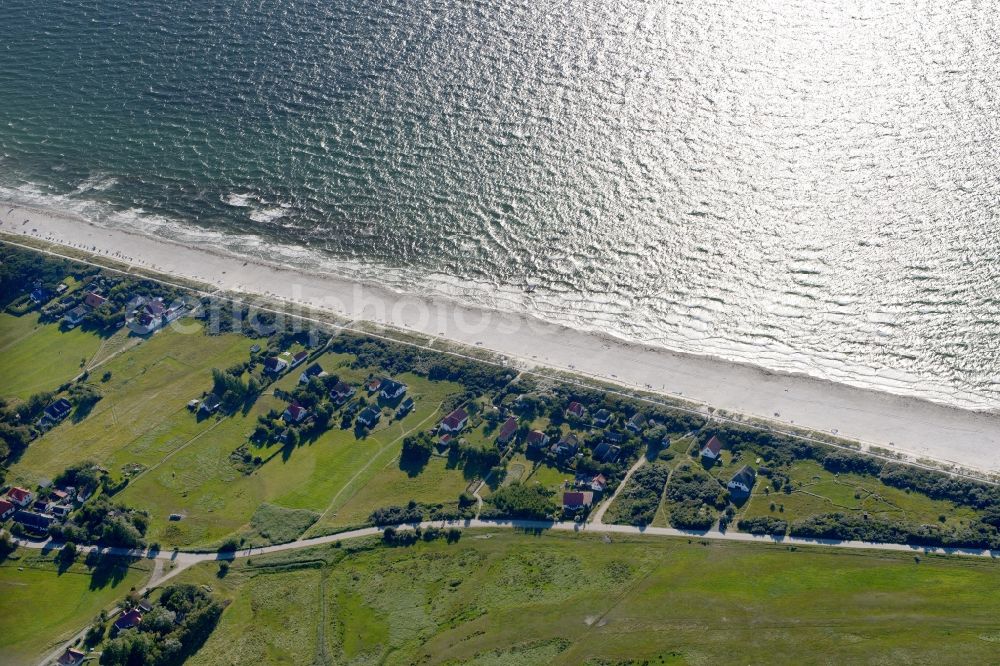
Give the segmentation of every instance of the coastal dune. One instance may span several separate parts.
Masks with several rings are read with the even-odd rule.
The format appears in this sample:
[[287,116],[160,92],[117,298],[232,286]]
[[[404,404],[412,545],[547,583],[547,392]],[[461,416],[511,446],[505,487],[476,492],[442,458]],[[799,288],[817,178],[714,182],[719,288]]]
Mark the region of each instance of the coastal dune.
[[10,237],[25,236],[65,246],[147,270],[198,282],[215,289],[298,304],[343,320],[371,322],[495,352],[530,367],[553,368],[690,401],[740,415],[825,433],[890,450],[915,459],[926,459],[988,473],[1000,473],[1000,413],[963,410],[923,400],[838,384],[802,375],[785,374],[715,358],[678,353],[544,322],[530,315],[481,310],[444,299],[418,298],[334,275],[290,268],[123,230],[99,226],[74,215],[5,203],[0,210],[0,230]]

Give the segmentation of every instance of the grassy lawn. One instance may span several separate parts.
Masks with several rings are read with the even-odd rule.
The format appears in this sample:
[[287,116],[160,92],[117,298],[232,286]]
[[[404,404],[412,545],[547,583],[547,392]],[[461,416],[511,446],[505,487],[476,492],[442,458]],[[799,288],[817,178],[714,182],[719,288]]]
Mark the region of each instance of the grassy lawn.
[[[847,474],[836,475],[825,470],[819,463],[812,461],[797,461],[791,468],[790,478],[794,489],[791,494],[773,491],[764,493],[769,484],[766,478],[759,479],[753,496],[740,513],[741,517],[772,516],[791,521],[818,514],[838,512],[846,513],[867,512],[872,515],[919,524],[933,524],[956,525],[975,520],[975,513],[970,509],[945,500],[935,500],[917,493],[910,493],[884,484],[876,477]],[[941,515],[947,516],[944,523],[938,522]],[[775,509],[769,508],[773,502]]]
[[594,537],[563,534],[528,535],[466,532],[457,544],[434,543],[393,549],[355,543],[340,549],[328,547],[237,562],[223,581],[214,580],[214,564],[181,574],[197,583],[207,583],[232,601],[213,635],[190,663],[388,663],[574,664],[595,663],[720,663],[738,653],[740,663],[800,663],[813,661],[859,663],[986,663],[994,660],[1000,639],[1000,597],[992,593],[999,570],[996,562],[928,557],[918,563],[909,555],[787,548],[751,544],[615,537],[611,544]]
[[519,453],[511,460],[511,466],[519,464],[524,466],[525,472],[521,479],[522,483],[537,483],[551,490],[560,490],[563,486],[563,482],[575,478],[572,471],[563,471],[543,460],[534,461],[528,460],[523,454]]
[[400,468],[398,457],[393,459],[342,505],[336,512],[329,515],[322,526],[341,527],[364,523],[374,509],[394,504],[399,505],[412,500],[423,503],[435,503],[456,504],[458,497],[466,488],[470,480],[464,474],[462,468],[449,468],[446,458],[434,456],[420,472],[412,475]]
[[139,587],[150,573],[150,565],[146,562],[140,562],[113,572],[109,576],[107,571],[96,572],[79,563],[60,573],[51,558],[21,550],[16,554],[20,559],[10,558],[0,565],[0,664],[17,664],[34,663],[38,658],[88,625],[101,610],[112,605],[127,594],[131,586]]
[[[125,463],[138,463],[149,466],[209,427],[210,421],[199,423],[185,408],[186,402],[211,387],[211,368],[228,366],[247,357],[250,344],[246,337],[235,335],[205,336],[199,333],[183,334],[167,328],[144,342],[107,362],[89,379],[104,395],[86,419],[78,423],[68,419],[31,445],[12,470],[11,479],[31,484],[40,477],[52,477],[75,462],[92,459],[117,473]],[[107,370],[113,374],[105,384],[99,378]]]
[[[411,375],[403,375],[417,406],[401,421],[384,421],[363,439],[355,439],[354,431],[335,428],[289,451],[275,445],[253,453],[269,460],[252,474],[246,475],[231,462],[229,454],[246,441],[256,424],[257,416],[273,408],[284,409],[284,403],[266,395],[246,414],[215,421],[211,431],[143,474],[122,493],[123,500],[150,513],[150,539],[167,546],[214,545],[233,532],[254,532],[248,521],[264,501],[280,507],[310,511],[320,516],[314,530],[341,524],[337,511],[398,458],[404,434],[435,424],[441,399],[460,388],[455,384],[431,381]],[[404,486],[383,486],[380,480],[373,500],[384,504],[406,502],[411,491]],[[458,496],[445,484],[433,499],[453,502]],[[358,511],[366,517],[374,506],[365,510],[362,499],[355,502]],[[171,512],[185,515],[182,521],[168,521]],[[279,382],[297,382],[296,377],[285,377]],[[382,493],[389,499],[383,502],[377,493]]]
[[3,357],[3,362],[0,366],[0,385],[3,397],[25,399],[34,393],[53,390],[63,383],[70,380],[82,370],[81,360],[90,360],[100,347],[103,340],[99,335],[76,329],[66,332],[61,331],[58,325],[38,325],[38,313],[29,313],[19,318],[2,312],[0,316],[0,353]]

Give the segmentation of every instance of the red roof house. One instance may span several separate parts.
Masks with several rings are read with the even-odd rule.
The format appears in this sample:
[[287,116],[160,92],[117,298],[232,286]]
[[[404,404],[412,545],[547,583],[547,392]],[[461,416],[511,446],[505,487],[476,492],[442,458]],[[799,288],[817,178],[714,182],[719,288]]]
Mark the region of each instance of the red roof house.
[[509,417],[501,428],[497,438],[498,443],[506,445],[512,440],[517,431],[518,425],[517,421],[513,416]]
[[114,624],[115,628],[120,631],[138,626],[142,620],[142,616],[139,610],[135,608],[130,610],[124,611]]
[[602,492],[606,489],[607,485],[607,481],[606,477],[602,474],[598,474],[592,478],[589,485],[591,489],[596,492]]
[[467,425],[468,419],[468,414],[463,408],[457,408],[446,417],[440,424],[440,429],[447,432],[459,432]]
[[701,457],[713,460],[719,459],[723,446],[722,442],[716,437],[712,436],[700,453]]
[[84,300],[85,304],[93,308],[99,307],[106,302],[106,298],[96,293],[92,292],[86,296]]
[[13,503],[9,501],[0,499],[0,520],[3,520],[10,516],[14,511],[15,507]]
[[33,494],[28,490],[18,487],[13,487],[8,491],[7,495],[11,502],[22,507],[27,506],[33,500]]
[[57,660],[56,663],[60,666],[77,666],[82,663],[86,655],[83,651],[69,646],[65,651]]
[[305,419],[308,414],[308,410],[300,405],[296,402],[292,402],[284,412],[283,417],[286,422],[293,423],[298,423]]
[[527,443],[528,447],[534,449],[543,447],[548,443],[549,437],[544,433],[537,430],[530,431],[527,436]]
[[573,416],[577,418],[584,418],[585,410],[581,403],[575,401],[571,402],[566,411],[568,416],[569,415]]
[[573,510],[591,506],[593,499],[593,493],[589,491],[569,491],[563,493],[563,507],[567,509]]

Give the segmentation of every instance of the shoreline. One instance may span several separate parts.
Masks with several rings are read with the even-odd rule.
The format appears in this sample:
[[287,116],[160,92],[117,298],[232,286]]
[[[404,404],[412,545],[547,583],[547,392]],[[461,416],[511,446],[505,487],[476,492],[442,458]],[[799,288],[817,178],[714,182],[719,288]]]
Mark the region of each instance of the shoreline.
[[0,215],[0,230],[9,236],[29,238],[128,266],[138,271],[150,271],[245,297],[263,297],[325,313],[339,320],[366,322],[494,353],[529,366],[552,369],[716,409],[786,428],[804,429],[913,457],[992,474],[1000,473],[1000,414],[992,411],[972,411],[922,399],[840,384],[802,374],[787,373],[712,357],[687,354],[548,323],[526,314],[485,310],[441,298],[421,297],[400,293],[380,285],[364,284],[326,273],[311,272],[179,243],[122,229],[99,226],[75,214],[4,202]]

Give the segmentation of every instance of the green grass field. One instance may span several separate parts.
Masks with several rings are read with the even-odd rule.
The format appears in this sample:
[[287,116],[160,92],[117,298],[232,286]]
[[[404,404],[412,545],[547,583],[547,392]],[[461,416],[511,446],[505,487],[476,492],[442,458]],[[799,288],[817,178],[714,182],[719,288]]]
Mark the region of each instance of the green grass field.
[[146,562],[139,562],[110,576],[96,573],[79,563],[60,573],[50,557],[38,555],[22,549],[12,558],[0,564],[0,664],[20,665],[34,662],[44,654],[86,627],[101,610],[113,605],[127,594],[131,586],[140,587],[150,573],[150,565]]
[[70,380],[82,371],[82,361],[89,361],[101,346],[103,339],[98,335],[77,329],[65,332],[56,325],[38,325],[38,313],[31,313],[18,317],[0,312],[0,354],[3,358],[0,368],[0,397],[24,399],[35,393],[54,390],[61,384]]
[[[853,474],[833,474],[814,461],[797,461],[791,468],[790,478],[794,489],[791,493],[777,492],[772,488],[767,493],[768,481],[763,478],[759,480],[752,497],[740,513],[740,517],[771,516],[791,521],[818,514],[838,512],[866,512],[871,515],[920,524],[956,525],[975,520],[975,511],[946,500],[934,500],[918,493],[909,493],[882,483],[878,478]],[[945,516],[945,522],[939,521],[939,516]],[[773,502],[775,509],[770,508]]]
[[[416,491],[408,487],[415,484],[388,485],[375,477],[390,471],[401,449],[403,436],[415,430],[426,428],[436,423],[440,401],[459,388],[456,384],[433,382],[411,375],[403,375],[417,406],[401,422],[385,420],[364,439],[356,439],[353,430],[331,429],[312,442],[303,443],[286,454],[278,445],[252,451],[269,461],[249,476],[233,465],[229,455],[248,438],[259,415],[274,407],[281,411],[285,404],[271,397],[263,396],[249,413],[215,421],[204,435],[144,472],[121,495],[123,501],[150,512],[150,538],[166,546],[214,545],[231,533],[253,531],[248,523],[260,504],[266,502],[289,509],[300,509],[316,513],[320,517],[310,534],[344,524],[337,511],[351,500],[362,523],[374,507],[407,501]],[[417,499],[454,501],[461,490],[454,492],[449,480],[439,477]],[[355,499],[360,492],[374,482],[374,491]],[[171,512],[186,516],[180,521],[168,521]],[[454,470],[450,476],[461,479],[461,470]],[[298,380],[287,376],[281,382]],[[335,365],[321,360],[325,367]]]
[[[283,376],[245,414],[199,420],[185,408],[188,401],[211,387],[211,367],[225,368],[246,358],[252,342],[239,335],[204,336],[199,331],[183,333],[167,329],[136,345],[111,337],[101,349],[102,363],[89,380],[104,395],[86,419],[76,423],[69,419],[33,443],[7,474],[10,482],[31,486],[82,460],[93,460],[118,476],[129,470],[136,474],[118,498],[150,513],[149,540],[168,546],[211,546],[233,533],[245,533],[256,541],[264,537],[250,521],[261,504],[310,512],[319,518],[314,530],[330,531],[355,522],[363,522],[374,508],[415,499],[430,502],[454,502],[467,483],[462,470],[433,465],[414,477],[397,468],[404,435],[436,425],[441,402],[462,389],[457,384],[431,381],[408,373],[403,376],[416,407],[400,422],[387,413],[377,428],[359,441],[353,431],[335,428],[289,452],[276,445],[251,450],[269,462],[248,476],[229,456],[247,442],[260,414],[283,410],[286,404],[269,394],[275,389],[294,389],[301,371],[296,369]],[[317,359],[327,371],[359,386],[370,371],[352,368],[349,355],[327,353]],[[55,325],[34,329],[12,317],[2,323],[22,325],[20,333],[2,330],[7,344],[22,344],[19,339],[63,335]],[[44,357],[38,362],[41,370],[55,375],[61,360]],[[270,530],[270,540],[287,537],[289,530]],[[185,516],[180,522],[167,520],[172,512]],[[112,374],[107,382],[100,381],[106,371]],[[300,514],[294,524],[305,524]]]
[[559,534],[467,533],[454,546],[439,542],[395,549],[372,546],[327,547],[238,562],[223,581],[214,578],[214,564],[182,574],[233,600],[207,644],[190,663],[385,663],[576,664],[621,663],[716,663],[736,660],[740,663],[989,663],[1000,647],[1000,597],[992,593],[999,573],[997,562],[929,557],[916,562],[912,556],[714,542],[704,545],[681,539],[616,538],[609,544],[598,538]]
[[[185,408],[186,403],[211,387],[211,368],[228,366],[247,357],[250,344],[246,337],[234,335],[206,336],[199,333],[183,334],[166,328],[142,343],[105,363],[88,381],[104,394],[87,418],[77,424],[68,419],[31,445],[11,471],[11,478],[22,483],[34,484],[40,476],[51,478],[73,463],[91,459],[116,472],[126,463],[153,464],[209,427],[209,422],[198,423]],[[108,370],[113,374],[106,384],[98,377]],[[51,373],[57,371],[50,365],[42,364]],[[43,329],[58,330],[51,325]]]

